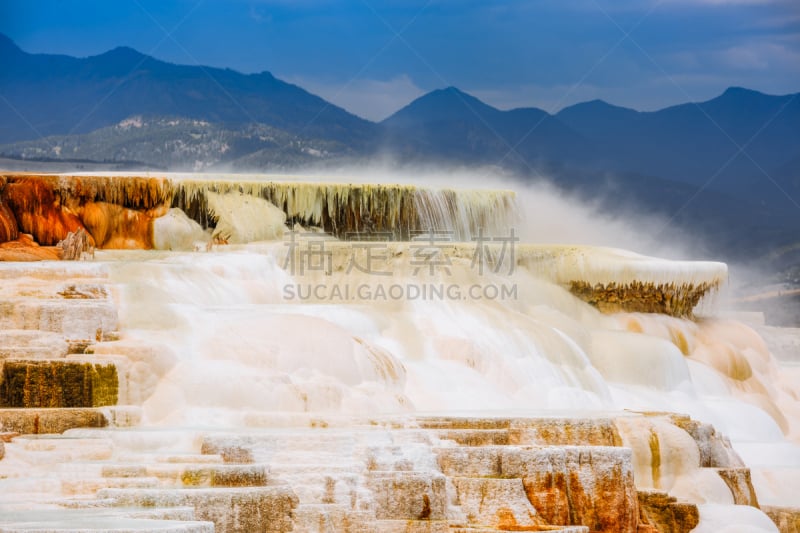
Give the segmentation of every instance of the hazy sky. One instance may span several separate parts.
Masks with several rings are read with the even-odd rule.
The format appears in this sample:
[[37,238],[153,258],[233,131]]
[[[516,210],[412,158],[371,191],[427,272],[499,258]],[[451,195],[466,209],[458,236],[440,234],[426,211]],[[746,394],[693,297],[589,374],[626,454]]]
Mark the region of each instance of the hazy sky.
[[800,91],[800,0],[557,0],[486,2],[467,0],[361,0],[357,1],[269,0],[183,0],[172,2],[153,0],[0,0],[0,29],[26,51],[89,56],[124,44],[169,62],[227,67],[247,73],[268,70],[369,119],[381,119],[429,90],[454,85],[500,108],[536,106],[552,112],[575,102],[598,98],[637,109],[654,109],[690,100],[706,100],[735,84],[778,95]]

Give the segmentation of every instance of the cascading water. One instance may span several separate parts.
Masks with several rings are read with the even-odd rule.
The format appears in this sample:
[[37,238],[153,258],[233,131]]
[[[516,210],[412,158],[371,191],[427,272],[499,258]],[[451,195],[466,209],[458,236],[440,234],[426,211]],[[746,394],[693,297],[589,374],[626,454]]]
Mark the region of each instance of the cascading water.
[[[633,450],[633,458],[595,451],[597,466],[606,459],[636,481],[636,489],[666,492],[700,506],[698,531],[715,531],[744,522],[754,531],[772,531],[772,522],[754,507],[745,511],[731,507],[751,481],[729,481],[749,465],[760,505],[798,506],[783,487],[796,485],[800,468],[800,389],[749,326],[712,316],[690,317],[698,300],[723,285],[728,271],[721,263],[665,261],[607,248],[528,245],[518,241],[519,208],[513,192],[465,191],[398,185],[339,184],[184,176],[141,181],[138,188],[118,177],[111,188],[97,178],[49,177],[62,203],[80,216],[88,202],[113,204],[152,215],[147,241],[124,235],[132,226],[113,227],[103,220],[85,224],[125,238],[110,242],[147,242],[159,250],[96,250],[94,274],[113,295],[120,339],[89,343],[84,355],[116,362],[120,375],[120,404],[142,406],[137,431],[72,430],[73,438],[110,439],[121,451],[102,456],[122,463],[118,454],[153,454],[180,448],[197,451],[198,444],[247,456],[285,478],[301,502],[294,519],[296,530],[337,531],[341,523],[326,509],[326,527],[297,518],[351,498],[350,519],[369,512],[377,530],[395,531],[380,497],[380,475],[363,476],[362,470],[404,472],[403,483],[422,483],[442,506],[442,532],[460,523],[502,526],[506,503],[517,525],[526,512],[537,514],[529,528],[555,523],[559,513],[533,504],[532,473],[481,475],[500,479],[520,477],[528,489],[496,488],[500,511],[470,510],[469,463],[450,474],[448,439],[491,439],[484,444],[551,443],[531,420],[563,417],[561,444],[576,445],[581,424],[608,424],[615,437],[590,444],[602,447],[625,445]],[[9,493],[30,494],[21,468],[31,468],[34,445],[12,443],[0,469]],[[1,267],[2,277],[45,294],[54,264]],[[451,420],[433,441],[414,433],[359,433],[364,423],[424,429],[427,418]],[[322,435],[305,432],[295,456],[280,432],[321,425],[330,429]],[[342,471],[313,483],[321,465],[301,472],[292,462],[318,464],[345,461]],[[111,488],[106,495],[137,506],[142,501],[132,488]],[[440,469],[454,480],[456,496],[436,496]],[[19,305],[0,317],[1,329],[27,329],[13,320]],[[628,531],[595,519],[585,519],[591,531]],[[623,414],[623,410],[691,415],[689,419]],[[595,466],[598,485],[614,472]],[[162,508],[186,504],[164,496]],[[47,506],[59,489],[43,489]],[[510,507],[519,494],[528,507]],[[412,478],[419,471],[435,472],[434,477]],[[492,432],[510,431],[509,442]],[[235,529],[215,520],[218,530]]]

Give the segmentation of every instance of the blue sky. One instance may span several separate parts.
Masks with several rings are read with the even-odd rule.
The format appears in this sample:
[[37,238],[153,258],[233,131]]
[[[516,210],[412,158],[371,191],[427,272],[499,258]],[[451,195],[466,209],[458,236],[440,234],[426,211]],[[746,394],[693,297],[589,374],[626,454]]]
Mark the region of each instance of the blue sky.
[[321,1],[303,0],[182,0],[171,2],[147,0],[0,0],[0,29],[27,51],[89,56],[124,44],[169,62],[229,67],[246,73],[268,70],[369,119],[381,119],[431,89],[454,85],[500,108],[535,106],[551,112],[580,101],[601,98],[615,104],[649,110],[691,100],[706,100],[735,84],[779,95],[800,91],[800,0],[557,0],[486,2],[467,0],[400,1],[396,0]]

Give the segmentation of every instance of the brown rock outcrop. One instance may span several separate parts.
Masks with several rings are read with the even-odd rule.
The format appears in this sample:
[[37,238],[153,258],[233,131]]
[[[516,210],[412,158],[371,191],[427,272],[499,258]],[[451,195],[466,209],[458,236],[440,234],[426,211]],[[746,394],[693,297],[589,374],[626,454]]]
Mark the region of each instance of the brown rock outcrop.
[[63,260],[79,260],[83,258],[85,254],[91,254],[93,257],[94,247],[90,242],[91,238],[86,231],[79,229],[77,232],[71,233],[63,240],[58,243],[58,247]]

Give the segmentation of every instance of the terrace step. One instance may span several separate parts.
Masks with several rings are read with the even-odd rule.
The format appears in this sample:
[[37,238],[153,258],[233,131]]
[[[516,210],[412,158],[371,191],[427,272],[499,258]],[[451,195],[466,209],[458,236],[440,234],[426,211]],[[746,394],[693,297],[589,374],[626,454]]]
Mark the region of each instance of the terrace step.
[[510,445],[510,439],[509,431],[504,429],[451,429],[447,430],[438,430],[434,433],[442,440],[451,440],[462,446],[479,446],[502,445]]
[[94,362],[83,360],[41,360],[16,359],[4,361],[2,368],[2,377],[0,383],[0,407],[25,408],[80,408],[116,405],[119,392],[119,380],[116,367],[113,363]]
[[104,428],[110,425],[110,421],[113,417],[108,410],[97,408],[0,408],[0,425],[4,430],[21,434],[57,434],[75,428]]
[[371,533],[377,530],[374,525],[375,518],[374,513],[366,511],[355,511],[349,505],[333,504],[301,504],[294,511],[294,531],[301,531],[307,533]]
[[215,533],[244,533],[259,532],[280,533],[291,530],[293,509],[299,504],[297,498],[288,486],[266,487],[167,489],[104,489],[98,492],[98,498],[112,498],[115,506],[156,507],[180,507],[189,506],[194,507],[196,518],[213,522]]
[[35,330],[13,329],[0,331],[0,360],[9,359],[56,359],[65,357],[70,351],[70,345],[62,334]]
[[118,329],[118,319],[116,310],[111,300],[88,300],[40,299],[18,298],[0,301],[0,330],[35,330],[58,333],[70,340],[99,341],[110,338]]

